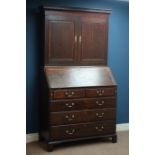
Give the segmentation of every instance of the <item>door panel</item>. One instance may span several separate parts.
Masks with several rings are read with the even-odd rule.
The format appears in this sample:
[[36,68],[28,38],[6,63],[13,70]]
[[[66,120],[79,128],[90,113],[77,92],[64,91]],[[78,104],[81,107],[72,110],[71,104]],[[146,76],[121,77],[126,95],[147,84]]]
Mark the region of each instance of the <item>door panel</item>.
[[50,21],[49,24],[49,49],[48,51],[49,57],[52,61],[53,62],[63,62],[61,61],[68,62],[73,62],[74,60],[74,28],[74,24],[73,22],[59,21]]
[[77,41],[77,24],[76,19],[74,19],[70,17],[65,17],[58,15],[60,16],[47,16],[46,19],[46,25],[47,29],[45,33],[46,33],[46,50],[45,48],[46,54],[46,59],[45,57],[46,64],[55,65],[59,65],[72,64],[76,63],[76,59]]
[[89,20],[88,16],[86,19],[87,20],[82,19],[81,24],[81,40],[80,45],[81,51],[80,56],[80,60],[79,60],[81,64],[106,64],[107,56],[107,23],[106,19],[104,20],[95,20],[95,18]]

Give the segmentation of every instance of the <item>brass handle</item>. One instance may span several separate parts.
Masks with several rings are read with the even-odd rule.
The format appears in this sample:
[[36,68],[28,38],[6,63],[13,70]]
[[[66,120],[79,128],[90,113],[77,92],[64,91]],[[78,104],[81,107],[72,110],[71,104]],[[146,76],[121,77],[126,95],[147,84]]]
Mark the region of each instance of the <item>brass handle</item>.
[[76,104],[72,102],[71,104],[67,103],[65,105],[69,108],[71,108]]
[[66,115],[65,117],[68,121],[72,121],[75,117],[75,115],[73,114],[70,116]]
[[79,39],[80,44],[82,42],[82,38],[80,34]]
[[104,104],[104,100],[103,102],[102,100],[100,104],[99,101],[96,101],[96,104],[100,106]]
[[104,113],[98,114],[100,113],[96,113],[96,116],[100,118],[102,118],[104,115]]
[[103,131],[104,130],[104,126],[98,127],[96,125],[95,129],[98,131]]
[[70,130],[72,131],[67,130],[65,131],[67,135],[68,134],[71,135],[75,133],[75,129]]
[[77,35],[75,35],[75,42],[77,42]]
[[104,90],[97,90],[96,93],[100,96],[102,96],[104,94]]
[[65,96],[70,97],[71,97],[75,94],[72,90],[71,92],[65,92]]

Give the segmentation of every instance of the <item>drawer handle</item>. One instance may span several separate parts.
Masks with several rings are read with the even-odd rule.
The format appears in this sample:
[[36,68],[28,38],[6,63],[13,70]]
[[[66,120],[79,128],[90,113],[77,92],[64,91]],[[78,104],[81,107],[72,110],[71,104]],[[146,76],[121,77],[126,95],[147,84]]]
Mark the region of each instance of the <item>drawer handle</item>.
[[73,114],[70,116],[66,115],[65,117],[68,121],[72,121],[75,117],[75,115]]
[[72,90],[71,92],[65,92],[65,96],[70,97],[71,97],[75,94]]
[[67,133],[65,134],[72,135],[75,133],[75,129],[70,130],[72,131],[66,130],[65,132]]
[[98,118],[102,118],[104,115],[104,113],[98,114],[100,113],[96,113],[96,115]]
[[97,90],[96,93],[100,96],[102,96],[104,94],[104,90]]
[[96,125],[95,129],[98,131],[103,131],[104,130],[104,126],[98,127]]
[[71,104],[67,103],[65,105],[69,108],[71,108],[76,104],[72,102]]
[[100,104],[99,101],[96,101],[96,104],[100,106],[102,106],[104,104],[104,100],[103,102],[102,100]]

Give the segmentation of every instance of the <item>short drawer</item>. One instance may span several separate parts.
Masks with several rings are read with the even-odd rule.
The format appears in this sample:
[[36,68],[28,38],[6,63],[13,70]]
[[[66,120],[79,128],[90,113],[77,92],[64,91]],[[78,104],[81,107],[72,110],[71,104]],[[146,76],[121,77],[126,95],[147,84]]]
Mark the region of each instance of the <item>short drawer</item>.
[[65,111],[76,110],[93,109],[110,108],[115,108],[116,102],[116,98],[114,97],[103,97],[101,98],[94,98],[80,99],[64,100],[59,100],[50,102],[50,111],[56,112],[57,111]]
[[108,134],[112,134],[115,133],[115,122],[113,121],[106,121],[104,122],[86,123],[77,124],[67,125],[59,126],[55,126],[51,127],[50,131],[51,135],[51,139],[54,140],[61,140],[66,139],[79,138],[92,136],[96,136]]
[[115,113],[116,113],[114,108],[105,108],[107,109],[95,110],[89,110],[73,111],[57,112],[51,112],[50,115],[50,124],[52,125],[56,125],[71,124],[75,123],[90,122],[96,121],[109,120],[114,120],[115,118]]
[[116,88],[112,87],[101,87],[103,88],[98,88],[86,89],[85,92],[86,97],[99,97],[110,96],[114,96],[116,91],[115,92]]
[[80,98],[85,96],[85,90],[83,89],[60,89],[58,90],[54,90],[53,93],[53,98],[56,99],[65,99],[76,98]]

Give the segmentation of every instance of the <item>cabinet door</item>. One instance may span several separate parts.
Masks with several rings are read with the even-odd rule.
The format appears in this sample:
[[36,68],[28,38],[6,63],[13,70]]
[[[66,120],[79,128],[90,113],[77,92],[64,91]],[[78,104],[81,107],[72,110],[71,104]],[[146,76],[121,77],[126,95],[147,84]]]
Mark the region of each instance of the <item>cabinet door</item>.
[[89,16],[82,17],[81,20],[80,24],[81,28],[81,34],[79,38],[80,46],[79,44],[81,50],[80,54],[79,59],[80,64],[87,65],[98,65],[100,64],[105,65],[107,62],[107,43],[108,25],[108,19],[107,15],[100,15],[96,16],[92,15],[87,15]]
[[72,64],[76,63],[76,59],[77,41],[77,25],[76,18],[74,18],[71,16],[66,15],[62,13],[54,13],[50,12],[45,18],[45,42],[45,63],[49,65],[65,65]]

